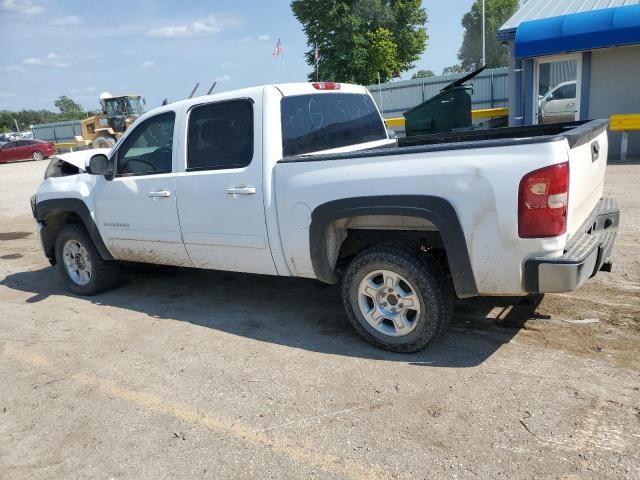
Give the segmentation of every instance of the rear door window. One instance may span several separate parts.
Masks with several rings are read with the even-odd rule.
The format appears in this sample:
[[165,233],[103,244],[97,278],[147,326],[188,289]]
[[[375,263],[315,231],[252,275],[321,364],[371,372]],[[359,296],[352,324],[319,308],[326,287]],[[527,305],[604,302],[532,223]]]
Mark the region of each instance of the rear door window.
[[281,115],[284,156],[298,155],[379,140],[387,139],[386,130],[374,103],[369,95],[360,94],[325,93],[284,97],[281,102]]
[[240,168],[250,165],[253,155],[254,146],[253,113],[253,105],[251,101],[242,99],[208,104],[194,107],[189,117],[187,171]]

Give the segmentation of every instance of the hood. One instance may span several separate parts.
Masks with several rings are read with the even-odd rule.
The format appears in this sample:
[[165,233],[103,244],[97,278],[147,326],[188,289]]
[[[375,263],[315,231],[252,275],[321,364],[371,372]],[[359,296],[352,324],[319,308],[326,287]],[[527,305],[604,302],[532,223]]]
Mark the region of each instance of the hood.
[[85,171],[85,167],[86,163],[93,155],[98,154],[103,154],[108,155],[111,149],[107,148],[101,148],[95,149],[83,150],[69,153],[61,154],[56,155],[56,157],[76,167],[83,172]]

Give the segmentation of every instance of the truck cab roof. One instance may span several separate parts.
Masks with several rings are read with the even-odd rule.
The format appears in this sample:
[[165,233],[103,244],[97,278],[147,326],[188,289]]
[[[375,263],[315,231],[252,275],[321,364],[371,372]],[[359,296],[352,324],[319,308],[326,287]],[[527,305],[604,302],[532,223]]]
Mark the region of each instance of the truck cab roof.
[[[189,108],[194,105],[238,98],[254,97],[262,94],[265,89],[272,88],[279,92],[283,97],[310,94],[338,93],[367,94],[367,89],[363,86],[345,83],[323,82],[299,82],[293,83],[267,84],[249,88],[237,89],[205,95],[195,97],[174,102],[152,109],[140,118],[143,120],[148,117],[166,111],[171,111],[180,108]],[[328,84],[331,88],[326,88]]]

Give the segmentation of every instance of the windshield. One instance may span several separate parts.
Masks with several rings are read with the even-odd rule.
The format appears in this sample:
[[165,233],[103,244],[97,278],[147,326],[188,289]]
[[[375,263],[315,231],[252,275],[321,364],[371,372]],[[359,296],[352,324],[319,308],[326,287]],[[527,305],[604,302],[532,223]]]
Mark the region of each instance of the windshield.
[[110,117],[121,116],[141,115],[142,113],[140,98],[136,97],[120,97],[116,98],[104,99],[106,115]]
[[128,105],[129,110],[130,114],[135,115],[142,115],[143,112],[141,104],[140,98],[134,97],[129,97],[125,99]]
[[374,103],[369,95],[362,94],[325,93],[285,97],[281,102],[281,114],[283,141],[283,156],[297,155],[379,140],[387,139],[386,129]]

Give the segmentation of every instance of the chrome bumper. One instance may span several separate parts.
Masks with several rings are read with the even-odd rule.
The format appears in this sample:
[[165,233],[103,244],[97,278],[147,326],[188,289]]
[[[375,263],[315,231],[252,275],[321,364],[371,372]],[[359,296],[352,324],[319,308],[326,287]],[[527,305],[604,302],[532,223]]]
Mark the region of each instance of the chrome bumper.
[[610,259],[618,229],[620,213],[615,199],[608,197],[601,199],[596,207],[576,234],[570,239],[564,254],[560,257],[549,258],[545,257],[536,257],[526,260],[524,267],[524,289],[530,293],[549,293],[574,291],[588,279],[601,270],[611,271]]

